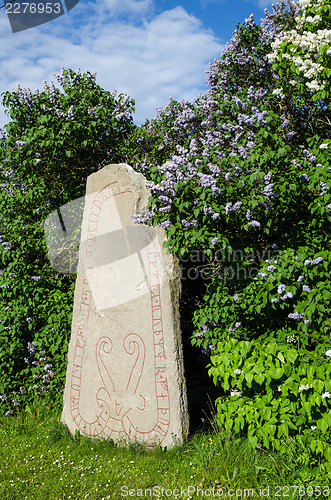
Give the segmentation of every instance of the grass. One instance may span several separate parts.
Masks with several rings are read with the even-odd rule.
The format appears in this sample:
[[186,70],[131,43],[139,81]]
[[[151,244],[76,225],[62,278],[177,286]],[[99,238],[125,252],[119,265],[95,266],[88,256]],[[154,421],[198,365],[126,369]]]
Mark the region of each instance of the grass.
[[[309,463],[309,458],[304,442],[289,443],[289,452],[285,457],[262,449],[251,450],[245,440],[226,436],[221,431],[209,426],[193,435],[184,446],[167,451],[157,448],[149,452],[136,444],[121,448],[106,440],[91,440],[79,435],[71,436],[61,423],[57,412],[44,407],[25,408],[17,417],[0,417],[0,499],[5,500],[60,500],[142,498],[162,499],[166,498],[187,500],[198,498],[217,498],[217,489],[222,490],[222,498],[231,498],[226,493],[231,489],[232,498],[264,498],[306,498],[319,496],[315,487],[324,485],[320,496],[325,499],[329,482],[323,468],[313,468]],[[287,485],[302,487],[300,493],[293,488],[288,491],[283,488]],[[266,495],[260,494],[261,487]]]

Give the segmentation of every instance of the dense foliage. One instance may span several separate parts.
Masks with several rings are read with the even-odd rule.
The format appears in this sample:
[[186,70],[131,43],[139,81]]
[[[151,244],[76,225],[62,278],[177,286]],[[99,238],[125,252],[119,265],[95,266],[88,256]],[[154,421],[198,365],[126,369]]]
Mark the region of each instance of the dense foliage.
[[80,71],[62,70],[60,75],[55,75],[60,88],[45,82],[42,92],[18,88],[3,94],[3,103],[10,111],[11,120],[2,133],[1,149],[0,236],[0,408],[9,415],[37,396],[61,406],[65,376],[68,341],[70,334],[75,274],[59,274],[52,267],[48,257],[43,224],[48,214],[65,204],[84,195],[87,176],[108,163],[125,161],[124,144],[132,128],[133,103],[128,96],[107,92],[97,85],[94,74],[81,75]]
[[[142,160],[137,166],[146,176],[153,195],[147,208],[136,221],[162,225],[167,231],[169,249],[191,263],[191,280],[203,273],[207,292],[196,306],[192,342],[211,354],[210,374],[226,394],[216,402],[219,421],[230,431],[247,433],[251,443],[286,451],[285,439],[297,433],[317,428],[311,448],[331,461],[331,448],[325,438],[331,428],[330,411],[331,385],[328,377],[331,351],[330,326],[330,230],[331,216],[329,139],[331,135],[330,104],[326,80],[329,76],[330,26],[329,1],[317,3],[322,13],[323,43],[328,40],[328,47],[319,54],[321,34],[313,39],[317,47],[289,44],[290,34],[299,29],[296,40],[303,40],[316,28],[309,14],[317,2],[303,0],[298,3],[280,2],[259,26],[252,16],[239,26],[220,58],[211,65],[207,80],[209,91],[192,103],[171,103],[153,120],[139,130],[140,147],[145,148]],[[315,54],[324,69],[312,67],[310,72],[296,60],[298,50],[308,64]]]

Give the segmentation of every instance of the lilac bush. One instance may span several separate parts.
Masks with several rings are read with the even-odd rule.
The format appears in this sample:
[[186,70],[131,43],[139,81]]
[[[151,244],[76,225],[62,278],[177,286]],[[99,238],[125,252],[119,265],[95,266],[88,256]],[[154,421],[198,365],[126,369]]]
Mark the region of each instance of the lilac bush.
[[[285,58],[278,66],[270,56],[280,41],[301,22],[302,10],[297,3],[280,1],[259,25],[250,17],[238,26],[220,58],[210,65],[206,82],[209,87],[206,95],[201,95],[192,103],[171,103],[157,117],[136,131],[136,143],[143,146],[136,168],[144,173],[152,194],[147,210],[135,221],[164,226],[168,236],[167,248],[183,259],[191,259],[191,265],[208,272],[204,293],[196,302],[193,323],[192,343],[212,354],[210,373],[227,394],[217,403],[219,415],[226,415],[231,391],[226,381],[229,374],[219,369],[222,362],[220,355],[231,340],[267,346],[270,342],[289,350],[288,338],[295,338],[300,360],[297,369],[308,370],[310,364],[326,364],[324,353],[330,350],[330,266],[331,188],[330,155],[331,120],[328,94],[315,94],[307,87],[300,93],[301,86],[288,84],[294,70],[292,62]],[[281,439],[298,429],[298,416],[293,409],[291,426],[266,430],[264,445],[285,451]],[[300,422],[304,429],[309,427],[311,419],[320,421],[317,413],[311,416],[322,392],[330,389],[329,382],[319,374],[314,399],[302,410],[305,416]],[[270,374],[268,387],[255,381],[254,390],[262,396],[266,389],[271,398],[279,398],[278,389],[271,381],[274,377]],[[257,422],[243,419],[235,427],[237,431],[250,431],[251,444],[255,443]],[[331,449],[325,444],[318,450],[331,460]],[[322,417],[321,432],[327,431],[329,424]],[[323,9],[328,16],[323,25],[330,27],[329,9]],[[296,81],[306,76],[295,73]],[[315,1],[307,1],[312,9]]]
[[57,84],[44,82],[42,91],[23,89],[19,86],[11,92],[3,92],[3,102],[11,119],[0,135],[0,311],[0,410],[8,414],[16,411],[37,396],[45,402],[58,406],[62,404],[62,390],[65,382],[66,360],[71,324],[75,275],[55,273],[48,258],[43,225],[48,214],[71,201],[84,196],[87,176],[107,164],[127,161],[125,143],[133,128],[132,114],[134,102],[127,96],[106,91],[96,84],[96,74],[62,69],[60,74],[54,76]]

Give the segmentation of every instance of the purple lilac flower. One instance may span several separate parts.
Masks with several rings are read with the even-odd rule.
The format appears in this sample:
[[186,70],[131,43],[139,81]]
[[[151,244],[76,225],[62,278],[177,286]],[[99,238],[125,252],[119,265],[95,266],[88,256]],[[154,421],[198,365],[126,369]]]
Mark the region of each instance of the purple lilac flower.
[[219,189],[217,186],[212,186],[212,188],[211,188],[213,193],[214,193],[215,196],[219,196],[221,193],[220,187]]
[[304,280],[304,276],[300,275],[298,279],[297,278],[297,282],[302,283]]
[[304,287],[302,287],[305,292],[310,293],[311,291],[312,290],[308,287],[310,286],[304,285],[302,286]]
[[261,226],[260,222],[256,221],[257,220],[253,220],[249,222],[249,225],[253,227],[259,227]]
[[325,182],[320,181],[321,190],[320,195],[321,196],[323,196],[329,189],[329,188]]
[[171,220],[167,220],[163,222],[162,225],[163,229],[168,230],[169,230],[170,226],[173,225]]
[[27,347],[30,355],[33,356],[34,356],[36,351],[35,350],[35,344],[33,341],[31,344],[29,341]]
[[238,294],[237,294],[233,296],[233,301],[236,302],[240,299],[239,298]]
[[294,294],[290,291],[288,292],[284,295],[279,298],[284,301],[288,298],[293,298],[294,296]]
[[284,291],[285,293],[286,285],[282,284],[280,284],[277,289],[277,292],[280,294],[282,294]]
[[300,313],[296,312],[292,313],[290,313],[288,314],[288,318],[296,320],[300,320],[304,318],[303,317]]
[[278,303],[279,301],[279,299],[277,298],[272,298],[271,301],[271,303]]
[[232,211],[236,211],[239,210],[242,205],[242,202],[240,201],[238,201],[233,205],[232,210]]
[[71,105],[68,110],[67,118],[68,117],[70,119],[74,119],[74,107],[75,106]]
[[306,160],[312,163],[315,161],[316,161],[316,156],[312,155],[309,151],[305,149],[304,151],[303,149],[303,155],[304,155]]
[[219,241],[217,237],[215,237],[211,240],[211,244],[214,246],[217,245],[218,241]]
[[321,257],[317,257],[316,259],[312,260],[313,261],[307,259],[306,261],[305,259],[304,266],[308,267],[312,267],[319,264],[319,263],[323,261],[323,258]]
[[288,141],[291,141],[294,137],[296,134],[296,132],[295,131],[291,131],[287,133],[287,137],[286,135]]
[[184,228],[189,228],[190,226],[190,222],[189,222],[185,219],[183,219],[182,221],[181,219],[181,223]]
[[287,119],[285,119],[281,125],[281,126],[283,129],[287,128],[290,123],[291,122]]

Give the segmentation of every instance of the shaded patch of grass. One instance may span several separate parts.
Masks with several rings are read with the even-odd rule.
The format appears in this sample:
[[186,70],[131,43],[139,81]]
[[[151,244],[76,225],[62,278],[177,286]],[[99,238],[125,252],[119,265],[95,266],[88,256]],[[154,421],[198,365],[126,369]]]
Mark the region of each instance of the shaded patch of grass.
[[[261,449],[251,450],[244,439],[227,436],[215,427],[208,427],[192,436],[185,445],[166,451],[159,447],[148,451],[138,445],[127,445],[121,448],[106,440],[92,440],[78,434],[72,436],[60,422],[58,413],[45,407],[28,407],[16,417],[1,417],[0,425],[0,497],[5,500],[43,499],[60,500],[142,498],[145,490],[150,489],[145,498],[169,498],[168,492],[178,489],[180,494],[169,496],[174,499],[202,498],[201,494],[187,490],[188,486],[204,490],[221,489],[224,497],[229,488],[240,491],[253,488],[256,497],[260,497],[259,489],[269,486],[270,498],[275,498],[275,486],[292,485],[328,485],[328,478],[322,468],[309,469],[305,444],[298,439],[295,443],[289,443],[289,455],[283,456]],[[290,498],[304,498],[298,494]],[[134,494],[129,496],[129,489],[134,490]]]

